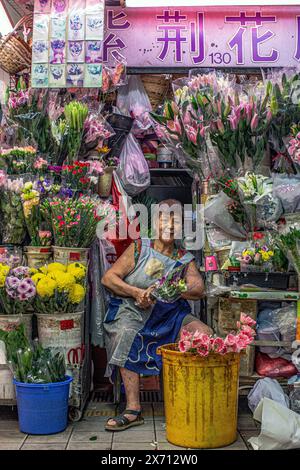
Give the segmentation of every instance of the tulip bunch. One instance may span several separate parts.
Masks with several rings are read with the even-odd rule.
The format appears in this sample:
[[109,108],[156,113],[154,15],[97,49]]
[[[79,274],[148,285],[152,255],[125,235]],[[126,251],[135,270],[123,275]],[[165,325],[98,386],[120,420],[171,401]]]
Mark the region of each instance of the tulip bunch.
[[229,353],[239,353],[250,345],[254,341],[255,331],[253,328],[256,323],[252,318],[242,313],[240,319],[237,323],[237,332],[229,333],[223,340],[223,338],[205,334],[198,331],[192,333],[187,330],[182,331],[180,340],[178,344],[179,351],[197,354],[202,357],[206,357],[210,354],[219,354],[223,355]]

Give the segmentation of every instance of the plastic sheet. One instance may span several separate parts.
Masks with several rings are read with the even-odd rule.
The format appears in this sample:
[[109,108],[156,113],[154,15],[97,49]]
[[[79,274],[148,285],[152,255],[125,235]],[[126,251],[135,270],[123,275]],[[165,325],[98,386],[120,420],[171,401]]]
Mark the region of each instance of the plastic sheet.
[[261,423],[261,430],[259,436],[250,438],[249,442],[255,450],[281,450],[296,449],[300,448],[300,415],[290,410],[281,404],[266,397],[261,400],[254,413],[253,418]]
[[104,339],[103,322],[106,312],[109,295],[101,283],[101,278],[106,271],[113,263],[116,258],[116,252],[113,244],[105,240],[100,240],[94,243],[90,251],[90,259],[89,274],[91,281],[91,320],[90,324],[91,342],[94,346],[104,347]]
[[261,400],[266,397],[271,399],[277,402],[286,407],[290,406],[289,405],[289,401],[288,397],[284,392],[278,381],[274,379],[269,378],[265,378],[257,381],[251,390],[248,395],[248,406],[253,413],[254,411]]

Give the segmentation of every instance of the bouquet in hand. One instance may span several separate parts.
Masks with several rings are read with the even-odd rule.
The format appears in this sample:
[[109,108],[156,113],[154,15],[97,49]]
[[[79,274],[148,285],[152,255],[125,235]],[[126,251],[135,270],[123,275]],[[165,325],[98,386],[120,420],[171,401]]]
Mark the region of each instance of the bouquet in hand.
[[151,293],[152,297],[155,299],[165,303],[172,303],[178,300],[183,292],[187,292],[187,285],[184,277],[186,270],[186,266],[184,265],[170,271],[170,272],[155,283],[154,288]]

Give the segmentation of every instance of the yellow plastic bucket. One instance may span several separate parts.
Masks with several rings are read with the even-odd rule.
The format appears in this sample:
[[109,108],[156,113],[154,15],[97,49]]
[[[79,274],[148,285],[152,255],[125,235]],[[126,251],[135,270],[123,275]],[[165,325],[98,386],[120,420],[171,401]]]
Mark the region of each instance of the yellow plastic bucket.
[[238,386],[240,354],[230,353],[225,355],[211,354],[204,358],[192,353],[182,353],[177,350],[177,344],[169,344],[158,348],[158,353],[162,355],[163,368],[164,401],[166,420],[166,429],[167,439],[170,443],[180,446],[194,448],[212,448],[223,447],[232,443],[237,439]]

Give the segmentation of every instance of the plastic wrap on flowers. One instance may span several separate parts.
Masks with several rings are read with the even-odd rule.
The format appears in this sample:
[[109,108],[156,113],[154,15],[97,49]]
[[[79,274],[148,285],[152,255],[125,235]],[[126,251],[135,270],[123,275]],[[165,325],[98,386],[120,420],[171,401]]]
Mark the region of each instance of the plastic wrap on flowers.
[[36,145],[41,153],[49,153],[52,143],[50,137],[50,130],[51,126],[49,117],[47,112],[48,100],[49,99],[48,90],[26,90],[22,89],[15,92],[11,92],[8,101],[6,119],[9,126],[14,129],[15,137],[15,142],[22,145],[27,144]]
[[117,105],[122,114],[131,116],[135,120],[133,124],[132,131],[135,136],[141,135],[152,126],[152,121],[150,118],[149,114],[152,110],[151,104],[141,79],[139,76],[131,75],[128,80],[128,84],[120,88],[118,92]]
[[272,114],[272,120],[268,132],[268,140],[273,151],[278,155],[286,156],[286,139],[290,134],[290,130],[292,125],[300,121],[300,109],[298,105],[300,88],[300,75],[298,70],[291,68],[269,71],[264,78],[265,87],[269,97],[270,106],[270,110]]
[[121,59],[115,61],[115,64],[111,67],[106,66],[108,65],[103,65],[102,74],[102,85],[101,90],[103,94],[106,94],[113,91],[118,88],[125,85],[127,82],[126,67],[126,63]]
[[100,113],[91,113],[87,118],[84,123],[84,130],[81,149],[82,154],[85,154],[89,151],[97,147],[101,148],[105,144],[103,143],[115,134],[113,129]]
[[300,176],[277,175],[273,175],[273,195],[278,198],[281,202],[284,212],[288,214],[296,212],[300,210]]
[[283,233],[277,236],[276,241],[277,246],[279,247],[290,262],[299,276],[300,274],[300,229],[294,226],[295,227],[290,227]]
[[[275,198],[272,194],[272,180],[262,175],[251,173],[253,172],[247,172],[244,177],[237,178],[238,189],[240,200],[244,208],[250,223],[250,227],[251,231],[254,231],[255,227],[266,226],[266,221],[261,216],[264,212],[269,210],[271,216],[276,217],[280,210],[280,205],[278,211]],[[264,201],[270,202],[273,201],[273,207],[266,208],[264,205]]]
[[217,196],[207,203],[204,210],[204,215],[206,220],[214,224],[219,227],[225,232],[230,235],[239,239],[245,239],[247,235],[246,231],[241,225],[234,221],[233,217],[226,208],[231,200],[224,192],[220,192]]
[[123,187],[130,196],[134,196],[145,190],[150,184],[150,175],[149,168],[142,151],[135,137],[130,133],[127,137],[120,156],[120,163],[118,168],[116,171],[121,181]]
[[21,192],[24,182],[22,178],[19,178],[14,180],[7,178],[5,174],[0,171],[0,212],[1,216],[0,219],[1,223],[2,241],[3,244],[16,244],[21,245],[24,241],[26,234],[26,226],[23,211],[21,197]]

